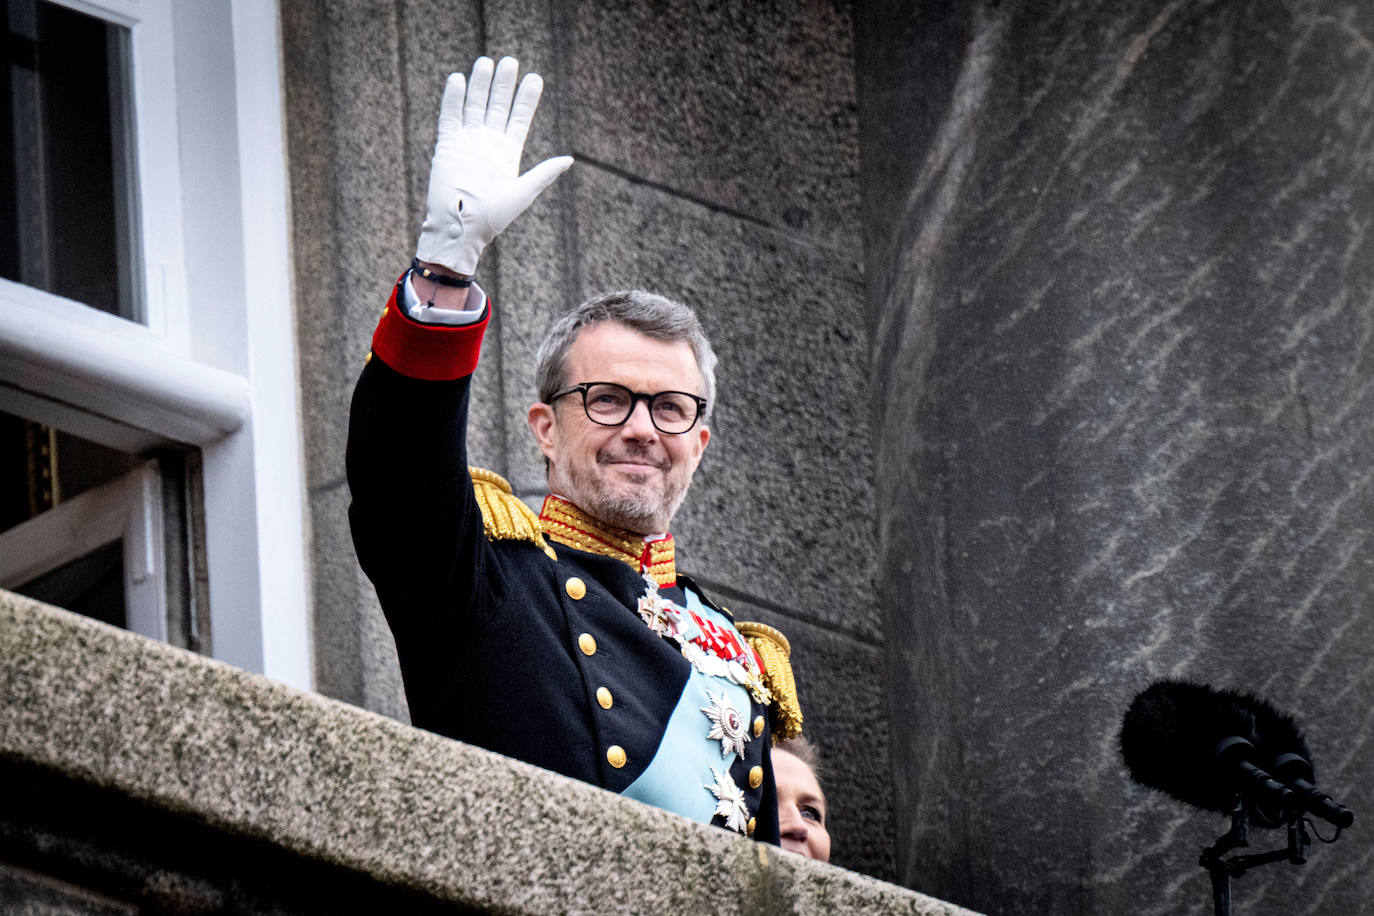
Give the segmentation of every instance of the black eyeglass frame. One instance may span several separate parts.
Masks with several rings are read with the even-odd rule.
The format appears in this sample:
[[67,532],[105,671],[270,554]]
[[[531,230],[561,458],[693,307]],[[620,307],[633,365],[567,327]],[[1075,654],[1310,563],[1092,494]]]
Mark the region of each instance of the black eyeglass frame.
[[[633,414],[636,406],[642,399],[646,404],[650,420],[656,430],[665,435],[681,435],[691,431],[698,423],[705,411],[707,400],[692,393],[674,390],[663,391],[652,394],[634,391],[623,385],[611,382],[592,381],[578,384],[554,393],[547,400],[551,404],[556,400],[571,394],[578,393],[581,397],[584,413],[590,421],[598,425],[609,427],[618,427],[627,422]],[[587,403],[587,394],[590,388],[600,385],[610,386],[627,392],[630,397],[629,407],[624,417],[616,423],[607,423],[593,417]],[[654,413],[654,402],[664,395],[680,395],[691,399],[696,405],[697,409],[691,423],[684,429],[676,431],[665,430],[660,427]]]

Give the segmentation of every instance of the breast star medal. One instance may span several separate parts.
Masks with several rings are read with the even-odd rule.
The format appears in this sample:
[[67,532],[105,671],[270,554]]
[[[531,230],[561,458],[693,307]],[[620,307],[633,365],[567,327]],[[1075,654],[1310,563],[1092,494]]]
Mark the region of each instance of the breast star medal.
[[712,766],[711,771],[715,779],[715,784],[708,784],[704,787],[709,789],[717,799],[717,805],[714,814],[725,817],[725,828],[742,833],[746,833],[749,814],[746,804],[743,791],[736,785],[728,772],[718,772]]
[[717,696],[707,692],[713,705],[699,708],[712,721],[712,726],[707,736],[707,740],[719,740],[721,744],[721,757],[727,757],[732,750],[741,757],[744,753],[745,743],[749,738],[743,717],[724,692]]

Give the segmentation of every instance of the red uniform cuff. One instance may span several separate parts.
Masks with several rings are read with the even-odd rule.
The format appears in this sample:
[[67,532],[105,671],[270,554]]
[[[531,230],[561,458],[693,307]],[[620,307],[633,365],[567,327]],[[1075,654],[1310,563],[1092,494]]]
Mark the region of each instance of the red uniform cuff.
[[372,353],[393,369],[409,377],[432,381],[448,381],[471,375],[477,366],[482,338],[490,316],[490,302],[488,298],[482,318],[472,324],[456,326],[422,324],[408,317],[397,303],[401,288],[399,282],[394,288],[372,340]]

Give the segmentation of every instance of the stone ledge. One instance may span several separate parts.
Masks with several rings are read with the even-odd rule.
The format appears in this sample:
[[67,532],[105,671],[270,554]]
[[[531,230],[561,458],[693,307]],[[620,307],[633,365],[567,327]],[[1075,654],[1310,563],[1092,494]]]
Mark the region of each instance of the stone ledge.
[[463,907],[510,913],[625,911],[716,913],[871,912],[930,915],[969,912],[914,892],[758,844],[512,760],[23,598],[0,590],[0,759],[37,766],[238,835]]

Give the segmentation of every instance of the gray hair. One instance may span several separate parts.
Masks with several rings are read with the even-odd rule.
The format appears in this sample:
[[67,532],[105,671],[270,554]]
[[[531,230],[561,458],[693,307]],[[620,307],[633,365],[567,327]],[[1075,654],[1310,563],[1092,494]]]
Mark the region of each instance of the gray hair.
[[650,337],[671,343],[686,342],[692,351],[705,388],[704,394],[707,404],[700,419],[705,425],[714,404],[716,356],[695,313],[688,306],[662,296],[641,290],[629,290],[601,294],[590,298],[555,322],[546,335],[537,352],[536,384],[539,399],[547,404],[554,394],[567,385],[567,354],[582,328],[605,322],[615,322]]

